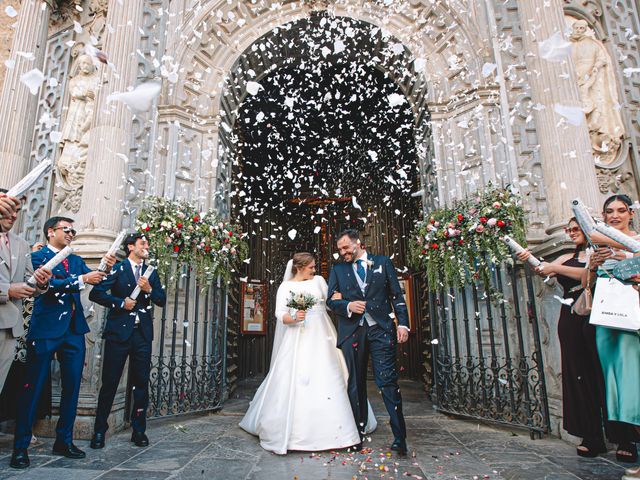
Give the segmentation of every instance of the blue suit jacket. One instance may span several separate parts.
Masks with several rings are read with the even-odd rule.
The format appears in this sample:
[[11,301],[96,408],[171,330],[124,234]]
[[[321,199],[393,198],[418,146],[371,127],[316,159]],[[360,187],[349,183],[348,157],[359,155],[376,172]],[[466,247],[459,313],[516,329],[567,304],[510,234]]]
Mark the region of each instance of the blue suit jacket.
[[[357,281],[352,263],[341,263],[334,265],[329,277],[327,305],[335,312],[338,318],[338,347],[354,333],[363,315],[354,313],[349,318],[347,307],[349,302],[359,300],[367,301],[366,312],[384,329],[392,333],[395,329],[394,318],[390,315],[394,310],[399,325],[409,327],[407,306],[393,265],[389,257],[368,254],[368,260],[373,261],[373,266],[367,268],[366,285],[364,295]],[[331,300],[332,294],[337,291],[342,294],[342,300]]]
[[[72,254],[67,257],[69,265],[69,273],[67,273],[61,263],[52,270],[53,275],[49,283],[49,289],[44,293],[36,297],[27,336],[27,340],[44,339],[52,339],[62,337],[70,327],[72,318],[75,316],[73,327],[76,334],[84,334],[90,331],[85,318],[80,297],[80,290],[78,277],[91,271],[80,256]],[[41,250],[31,253],[33,268],[37,269],[56,255],[52,250],[45,246]]]
[[[152,273],[149,279],[152,290],[151,295],[140,291],[136,305],[133,310],[129,311],[122,308],[123,301],[133,292],[137,284],[131,264],[127,258],[113,267],[112,271],[106,279],[93,288],[89,296],[90,300],[110,309],[107,318],[102,338],[118,342],[124,342],[128,340],[133,332],[136,316],[140,319],[140,328],[145,339],[150,342],[153,340],[153,322],[151,302],[161,307],[166,304],[166,295],[161,283],[157,270]],[[141,275],[146,271],[148,265],[143,265]]]

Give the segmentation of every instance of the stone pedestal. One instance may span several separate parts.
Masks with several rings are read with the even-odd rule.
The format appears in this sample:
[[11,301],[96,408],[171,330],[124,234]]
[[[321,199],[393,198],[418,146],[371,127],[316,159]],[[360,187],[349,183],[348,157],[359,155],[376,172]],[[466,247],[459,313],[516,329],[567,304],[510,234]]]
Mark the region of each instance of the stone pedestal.
[[0,116],[3,120],[0,126],[0,177],[3,187],[11,187],[28,172],[39,95],[32,95],[27,87],[19,79],[25,73],[36,68],[42,71],[47,41],[48,28],[51,9],[47,3],[40,0],[24,0],[21,5],[11,48],[11,60],[15,62],[13,69],[7,69],[0,98]]

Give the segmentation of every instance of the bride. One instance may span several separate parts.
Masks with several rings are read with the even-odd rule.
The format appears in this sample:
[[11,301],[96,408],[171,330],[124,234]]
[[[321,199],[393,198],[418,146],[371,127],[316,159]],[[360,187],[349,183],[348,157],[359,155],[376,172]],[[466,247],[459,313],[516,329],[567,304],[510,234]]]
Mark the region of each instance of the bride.
[[[288,450],[317,451],[358,446],[361,442],[346,390],[348,373],[341,351],[336,347],[337,339],[335,327],[327,313],[325,303],[328,291],[327,285],[322,276],[315,276],[315,260],[312,254],[301,252],[294,255],[288,263],[283,282],[277,291],[276,312],[277,323],[269,372],[256,393],[243,419],[238,425],[251,434],[259,436],[261,447],[277,454],[286,454]],[[289,309],[286,304],[292,294],[302,293],[313,295],[316,299],[316,304],[306,312]],[[376,421],[369,404],[369,422],[366,429],[367,434],[376,428]]]

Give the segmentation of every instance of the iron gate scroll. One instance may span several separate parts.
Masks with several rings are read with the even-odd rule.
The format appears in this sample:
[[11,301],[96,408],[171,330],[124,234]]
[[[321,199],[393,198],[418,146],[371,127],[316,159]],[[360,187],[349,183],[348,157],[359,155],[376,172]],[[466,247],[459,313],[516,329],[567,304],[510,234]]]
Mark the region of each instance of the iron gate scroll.
[[149,392],[150,396],[149,417],[158,417],[219,409],[224,399],[225,389],[227,306],[227,290],[219,281],[202,286],[198,283],[189,265],[182,265],[178,269],[174,266],[171,275],[164,281],[167,288],[167,304],[161,310],[156,309],[156,330],[153,348]]
[[532,436],[548,432],[550,427],[541,345],[532,279],[528,270],[520,265],[505,265],[492,265],[490,285],[474,283],[464,288],[442,288],[430,294],[430,312],[432,332],[432,366],[434,371],[433,396],[436,408],[442,412],[528,428]]

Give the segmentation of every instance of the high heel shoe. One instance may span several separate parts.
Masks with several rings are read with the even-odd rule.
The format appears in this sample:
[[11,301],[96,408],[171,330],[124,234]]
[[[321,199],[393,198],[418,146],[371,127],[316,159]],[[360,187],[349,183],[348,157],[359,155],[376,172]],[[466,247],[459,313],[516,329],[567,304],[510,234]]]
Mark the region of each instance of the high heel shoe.
[[[633,443],[622,443],[617,446],[616,452],[616,458],[619,462],[630,463],[636,463],[638,459],[638,453],[636,445]],[[620,452],[625,452],[625,454]]]

